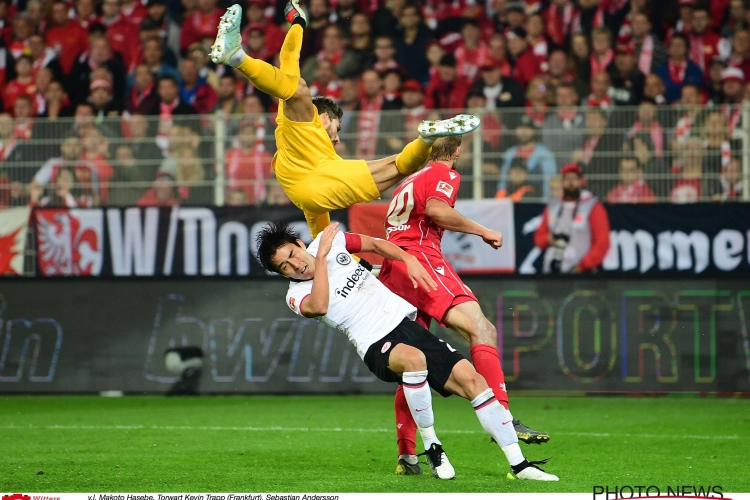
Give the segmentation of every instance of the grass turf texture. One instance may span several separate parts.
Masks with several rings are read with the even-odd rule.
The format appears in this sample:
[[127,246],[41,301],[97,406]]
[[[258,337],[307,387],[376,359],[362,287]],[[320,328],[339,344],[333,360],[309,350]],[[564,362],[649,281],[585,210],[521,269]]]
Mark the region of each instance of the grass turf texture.
[[750,492],[750,476],[746,472],[748,446],[745,437],[750,429],[750,400],[678,398],[550,398],[510,397],[514,415],[530,426],[551,432],[551,442],[541,446],[520,444],[528,459],[554,458],[543,468],[561,477],[559,484],[506,480],[508,466],[500,449],[484,434],[467,400],[435,398],[436,429],[458,474],[454,481],[439,481],[427,473],[420,476],[394,476],[396,452],[391,396],[213,397],[174,399],[158,397],[0,397],[0,491],[37,492],[412,492],[590,492],[593,485],[658,485],[664,494],[668,485],[721,485],[725,492]]

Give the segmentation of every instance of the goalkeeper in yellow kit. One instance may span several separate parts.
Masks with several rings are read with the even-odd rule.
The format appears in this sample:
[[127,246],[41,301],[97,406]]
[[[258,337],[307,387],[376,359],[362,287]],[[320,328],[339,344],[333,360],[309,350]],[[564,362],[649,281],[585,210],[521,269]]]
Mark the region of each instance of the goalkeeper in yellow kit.
[[343,160],[335,151],[334,147],[338,142],[342,110],[334,100],[323,97],[312,98],[306,83],[300,76],[299,58],[306,15],[299,5],[299,0],[290,0],[285,9],[286,19],[291,25],[280,52],[280,69],[247,55],[242,51],[240,29],[242,10],[239,5],[232,5],[222,17],[211,55],[213,62],[234,66],[259,90],[279,98],[276,135],[277,151],[273,160],[273,167],[277,178],[285,192],[295,205],[303,211],[313,237],[330,224],[329,212],[363,202],[368,202],[379,198],[381,193],[412,173],[420,169],[428,157],[432,142],[438,137],[464,134],[478,128],[479,118],[469,115],[460,115],[448,120],[422,122],[419,127],[420,137],[410,143],[397,155],[374,161],[356,160]]

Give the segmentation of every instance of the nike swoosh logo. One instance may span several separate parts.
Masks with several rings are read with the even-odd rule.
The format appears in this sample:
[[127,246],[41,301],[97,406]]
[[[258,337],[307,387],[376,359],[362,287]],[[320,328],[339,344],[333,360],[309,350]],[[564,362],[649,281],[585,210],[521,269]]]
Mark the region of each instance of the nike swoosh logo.
[[421,412],[429,409],[431,407],[426,407],[428,408],[420,409],[415,409],[416,412]]
[[502,425],[506,425],[508,423],[512,422],[512,420],[508,420],[510,421],[502,422]]

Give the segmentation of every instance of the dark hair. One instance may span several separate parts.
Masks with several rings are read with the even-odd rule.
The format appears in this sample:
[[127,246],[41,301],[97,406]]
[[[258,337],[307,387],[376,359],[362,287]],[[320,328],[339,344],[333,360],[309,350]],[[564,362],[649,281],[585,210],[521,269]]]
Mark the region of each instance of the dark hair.
[[679,39],[683,40],[687,50],[689,51],[690,47],[690,40],[687,35],[679,32],[673,34],[670,40],[670,43],[676,39]]
[[343,112],[338,103],[329,97],[321,96],[316,96],[312,98],[312,102],[318,111],[319,116],[327,112],[330,120],[336,118],[342,120]]
[[625,162],[635,162],[637,170],[638,169],[642,169],[642,166],[640,161],[638,157],[633,154],[629,154],[622,157],[621,158],[620,163]]
[[160,76],[158,82],[159,84],[163,81],[171,81],[175,86],[179,88],[179,84],[177,79],[172,75],[167,74],[163,74],[165,75]]
[[299,246],[298,241],[299,235],[291,229],[288,222],[282,221],[267,223],[260,231],[256,237],[256,245],[258,249],[257,256],[263,267],[268,271],[279,273],[279,270],[271,263],[271,259],[279,248],[285,244],[290,243]]

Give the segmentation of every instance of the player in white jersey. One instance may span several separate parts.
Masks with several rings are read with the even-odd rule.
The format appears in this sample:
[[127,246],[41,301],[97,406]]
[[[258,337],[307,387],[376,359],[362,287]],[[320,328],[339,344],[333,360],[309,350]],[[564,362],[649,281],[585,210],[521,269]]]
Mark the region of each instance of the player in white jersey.
[[329,225],[307,248],[285,222],[264,225],[257,238],[258,258],[267,270],[279,273],[291,279],[286,300],[292,311],[304,317],[315,318],[345,333],[371,372],[384,381],[402,383],[408,405],[424,443],[426,457],[435,476],[442,479],[453,479],[455,473],[435,432],[430,387],[445,397],[455,394],[470,400],[483,428],[499,444],[511,465],[510,478],[555,481],[559,478],[540,470],[534,462],[528,462],[521,452],[510,412],[499,404],[485,380],[461,354],[414,321],[416,308],[389,290],[350,255],[359,252],[374,252],[386,258],[403,262],[414,287],[421,286],[428,290],[437,290],[436,284],[416,258],[389,242],[362,235],[340,232],[336,223]]

